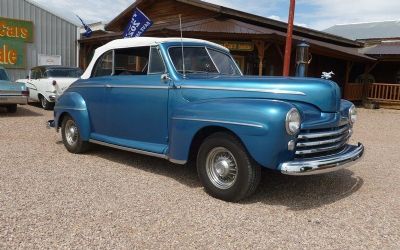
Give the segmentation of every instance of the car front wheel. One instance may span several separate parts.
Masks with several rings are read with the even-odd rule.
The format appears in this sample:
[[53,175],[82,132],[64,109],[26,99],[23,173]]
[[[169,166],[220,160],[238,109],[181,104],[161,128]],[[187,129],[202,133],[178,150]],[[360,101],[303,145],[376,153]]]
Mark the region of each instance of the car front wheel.
[[89,142],[85,141],[83,141],[80,134],[79,129],[75,121],[72,117],[67,115],[63,120],[62,123],[62,128],[61,128],[63,143],[66,148],[69,152],[77,154],[86,152],[88,150],[89,146]]
[[234,136],[228,133],[217,133],[207,137],[200,147],[197,159],[197,168],[199,177],[207,192],[214,197],[227,201],[233,202],[238,201],[254,193],[260,181],[261,171],[261,167],[253,161],[246,151],[241,142]]

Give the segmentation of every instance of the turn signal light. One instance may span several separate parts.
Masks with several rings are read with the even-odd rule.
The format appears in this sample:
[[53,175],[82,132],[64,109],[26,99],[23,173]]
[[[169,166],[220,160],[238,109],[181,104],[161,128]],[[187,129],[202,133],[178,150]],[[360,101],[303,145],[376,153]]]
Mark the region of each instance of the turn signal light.
[[21,92],[23,96],[29,96],[29,90],[25,90],[27,91],[23,91]]

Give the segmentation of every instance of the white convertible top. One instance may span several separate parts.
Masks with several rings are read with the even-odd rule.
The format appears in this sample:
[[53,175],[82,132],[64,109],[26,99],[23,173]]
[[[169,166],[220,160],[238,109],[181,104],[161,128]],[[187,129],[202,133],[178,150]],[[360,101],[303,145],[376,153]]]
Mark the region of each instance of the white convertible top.
[[[138,37],[136,38],[130,38],[120,39],[114,40],[96,49],[93,57],[88,67],[84,73],[81,77],[82,79],[86,79],[90,78],[94,65],[98,58],[102,55],[107,51],[115,49],[119,49],[136,47],[149,46],[154,46],[162,43],[171,42],[181,42],[181,38],[166,38],[144,37]],[[183,42],[190,43],[201,43],[210,45],[216,47],[220,48],[222,50],[229,51],[228,49],[218,44],[203,40],[187,38],[182,38]]]

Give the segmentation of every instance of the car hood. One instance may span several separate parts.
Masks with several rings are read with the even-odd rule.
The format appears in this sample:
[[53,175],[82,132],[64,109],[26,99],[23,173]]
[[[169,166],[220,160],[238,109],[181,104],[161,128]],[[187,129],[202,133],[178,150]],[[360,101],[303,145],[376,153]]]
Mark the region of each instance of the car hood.
[[336,83],[331,81],[315,78],[294,78],[274,77],[224,76],[213,77],[202,75],[192,75],[177,83],[177,86],[181,88],[183,97],[189,101],[197,101],[218,98],[260,98],[307,103],[315,106],[323,112],[338,112],[340,108],[340,102],[341,96],[340,89]]
[[9,81],[0,80],[0,90],[3,91],[22,91],[26,90],[25,84],[23,83],[16,83]]

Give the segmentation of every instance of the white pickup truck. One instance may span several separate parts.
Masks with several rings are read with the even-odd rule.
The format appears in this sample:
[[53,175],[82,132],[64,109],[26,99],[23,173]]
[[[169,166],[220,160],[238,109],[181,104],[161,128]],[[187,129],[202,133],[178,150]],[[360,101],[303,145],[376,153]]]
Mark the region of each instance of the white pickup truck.
[[61,95],[64,91],[66,89],[82,75],[82,71],[80,68],[60,66],[39,66],[31,69],[29,75],[26,79],[20,79],[16,81],[18,82],[25,83],[30,93],[29,97],[30,101],[35,102],[40,102],[43,109],[47,110],[51,110],[54,106],[55,101],[57,96]]

